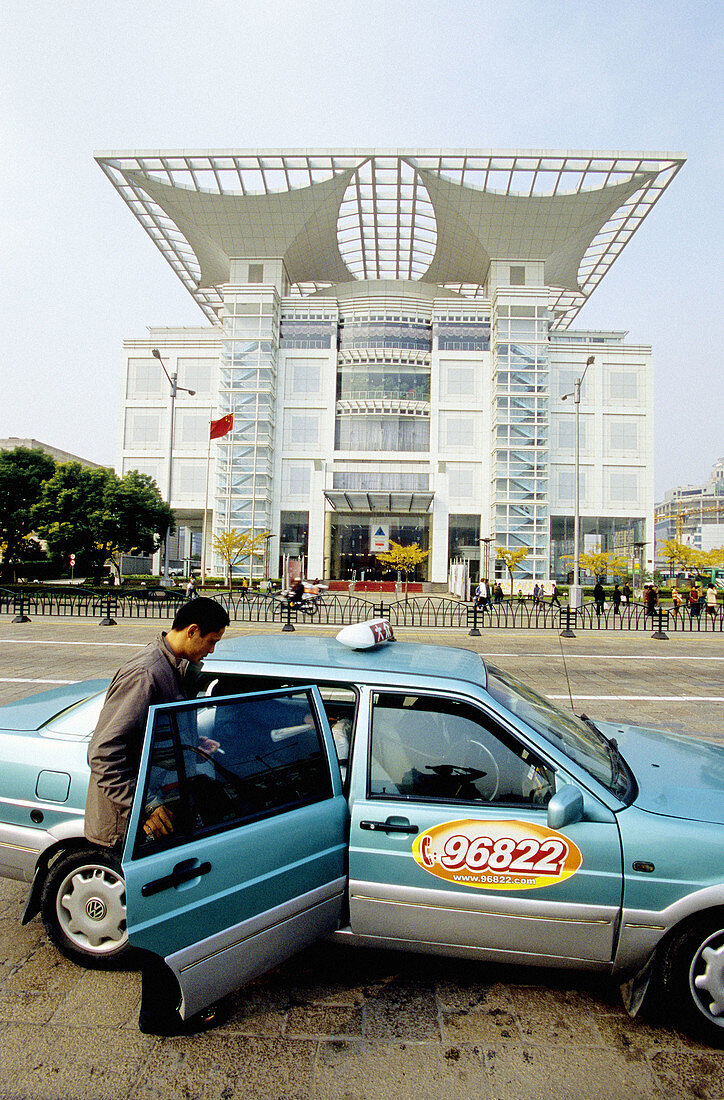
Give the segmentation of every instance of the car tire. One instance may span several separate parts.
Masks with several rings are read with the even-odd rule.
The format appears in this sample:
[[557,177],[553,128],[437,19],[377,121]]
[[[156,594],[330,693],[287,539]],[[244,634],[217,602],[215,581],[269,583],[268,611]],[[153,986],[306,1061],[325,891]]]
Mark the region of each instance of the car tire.
[[120,862],[103,850],[86,847],[61,856],[51,865],[42,888],[41,901],[41,914],[48,936],[63,955],[85,968],[108,969],[130,964],[131,951],[127,937],[125,884]]
[[664,1011],[670,1010],[685,1029],[712,1045],[724,1046],[724,910],[715,910],[710,915],[696,919],[671,938],[663,950],[659,966],[660,988],[664,995]]

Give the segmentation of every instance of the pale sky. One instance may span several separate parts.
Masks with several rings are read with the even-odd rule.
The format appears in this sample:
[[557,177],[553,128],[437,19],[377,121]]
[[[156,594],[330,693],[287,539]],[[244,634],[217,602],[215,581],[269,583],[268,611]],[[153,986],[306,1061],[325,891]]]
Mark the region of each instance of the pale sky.
[[684,152],[689,160],[581,312],[573,327],[627,329],[630,341],[654,345],[657,500],[673,484],[703,482],[724,450],[722,377],[721,132],[722,5],[719,1],[619,0],[586,3],[581,0],[237,0],[4,0],[0,68],[0,139],[5,158],[0,177],[0,222],[2,354],[0,436],[31,437],[108,465],[115,461],[122,339],[145,336],[148,326],[205,324],[203,315],[92,159],[95,150],[323,147],[419,147]]

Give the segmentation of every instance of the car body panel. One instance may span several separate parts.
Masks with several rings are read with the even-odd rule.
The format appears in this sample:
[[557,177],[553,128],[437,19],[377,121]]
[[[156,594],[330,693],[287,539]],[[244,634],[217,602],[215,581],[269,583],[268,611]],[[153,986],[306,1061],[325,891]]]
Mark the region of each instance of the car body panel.
[[[558,745],[488,693],[486,665],[475,653],[448,647],[398,643],[364,651],[351,650],[329,637],[260,635],[224,640],[203,667],[212,700],[170,705],[200,711],[199,731],[209,737],[226,694],[236,700],[258,696],[260,691],[312,684],[356,698],[349,767],[344,787],[333,753],[329,724],[316,694],[313,707],[329,763],[333,794],[323,811],[319,802],[137,858],[127,850],[129,916],[134,940],[163,955],[182,982],[187,1013],[316,937],[331,933],[347,942],[450,955],[603,969],[626,975],[641,969],[666,933],[693,914],[724,906],[724,779],[724,747],[706,742],[613,723],[598,723],[606,736],[615,736],[637,782],[627,806]],[[489,721],[556,772],[556,786],[579,790],[583,804],[580,819],[551,830],[544,805],[475,804],[462,798],[377,797],[370,787],[371,728],[374,693],[383,691],[433,696],[479,708]],[[0,709],[2,768],[0,783],[0,873],[30,880],[39,855],[80,837],[88,771],[85,757],[92,718],[107,681],[63,687]],[[437,835],[453,821],[479,839],[510,821],[514,837],[560,835],[582,858],[572,873],[512,889],[509,882],[455,881],[420,862],[420,837]],[[187,878],[165,891],[144,898],[143,885],[175,874],[180,866]],[[415,832],[363,827],[363,822],[389,823]],[[350,924],[338,928],[346,888]],[[130,829],[137,831],[142,809],[137,799]],[[190,873],[208,862],[220,875]],[[292,836],[297,858],[288,854]]]
[[724,761],[721,746],[713,743],[688,737],[684,740],[669,732],[630,725],[626,726],[598,723],[601,729],[617,739],[621,751],[636,775],[638,790],[636,805],[642,809],[666,816],[685,819],[694,813],[697,820],[722,825],[724,821]]
[[[325,777],[315,801],[261,816],[249,807],[261,780],[245,775],[245,769],[260,761],[260,773],[273,786],[269,799],[293,797],[281,785],[289,767],[285,757],[306,737],[296,722],[270,732],[277,742],[269,741],[262,721],[272,722],[285,704],[308,698],[300,691],[253,694],[237,699],[208,699],[151,707],[137,787],[122,859],[127,891],[127,923],[130,944],[162,955],[176,975],[182,992],[182,1015],[187,1016],[339,926],[345,894],[348,810],[330,731],[317,688],[309,688],[309,733],[317,746],[323,738]],[[142,826],[151,792],[167,791],[175,808],[174,832],[165,842],[144,838]],[[236,799],[226,815],[214,816],[214,809],[191,797],[194,815],[180,835],[185,787],[200,779],[214,784],[213,805],[225,798],[230,786],[228,775],[237,779]],[[221,743],[224,759],[209,776],[209,761],[192,741],[203,727],[203,736]],[[161,778],[158,763],[168,746],[175,750],[174,763]],[[307,705],[286,709],[298,716]],[[178,776],[178,791],[168,777]],[[183,764],[177,765],[180,748]]]

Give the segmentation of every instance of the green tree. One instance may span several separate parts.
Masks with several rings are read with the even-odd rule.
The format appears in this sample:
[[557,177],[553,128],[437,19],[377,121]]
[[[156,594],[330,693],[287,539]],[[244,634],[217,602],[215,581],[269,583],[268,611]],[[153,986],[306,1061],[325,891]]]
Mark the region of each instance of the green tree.
[[213,537],[213,549],[222,559],[226,567],[228,587],[231,592],[233,567],[245,558],[262,558],[264,553],[264,543],[270,537],[270,533],[266,531],[255,535],[250,531],[243,531],[239,529],[231,529]]
[[45,539],[50,553],[67,558],[71,552],[79,556],[79,566],[98,577],[107,559],[118,560],[118,555],[132,550],[139,553],[154,553],[160,546],[168,529],[173,530],[173,513],[163,500],[153,478],[137,471],[131,471],[121,478],[108,468],[89,469],[76,461],[56,466],[55,474],[44,484],[42,495],[34,511],[38,534]]
[[38,546],[29,539],[34,530],[34,508],[41,496],[44,483],[51,478],[55,469],[55,461],[41,450],[18,447],[10,451],[0,452],[0,542],[3,552],[2,577],[7,580],[14,579],[16,565],[26,557],[29,550]]
[[496,547],[496,559],[504,562],[509,574],[511,587],[511,597],[513,594],[513,576],[514,572],[524,559],[528,556],[529,550],[525,547],[520,547],[514,550],[503,547]]
[[429,555],[430,551],[421,549],[417,542],[407,545],[399,544],[390,538],[389,542],[390,548],[388,552],[376,554],[377,560],[388,567],[405,575],[405,598],[407,598],[409,583],[409,574]]

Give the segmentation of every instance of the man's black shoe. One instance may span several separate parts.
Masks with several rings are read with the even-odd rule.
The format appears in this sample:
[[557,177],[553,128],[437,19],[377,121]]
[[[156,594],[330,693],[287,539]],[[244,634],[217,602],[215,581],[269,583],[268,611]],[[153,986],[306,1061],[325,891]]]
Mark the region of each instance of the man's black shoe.
[[211,1005],[184,1021],[177,1012],[171,1018],[147,1021],[139,1018],[139,1030],[144,1034],[166,1037],[193,1035],[211,1029],[223,1022],[224,1016],[219,1005]]

